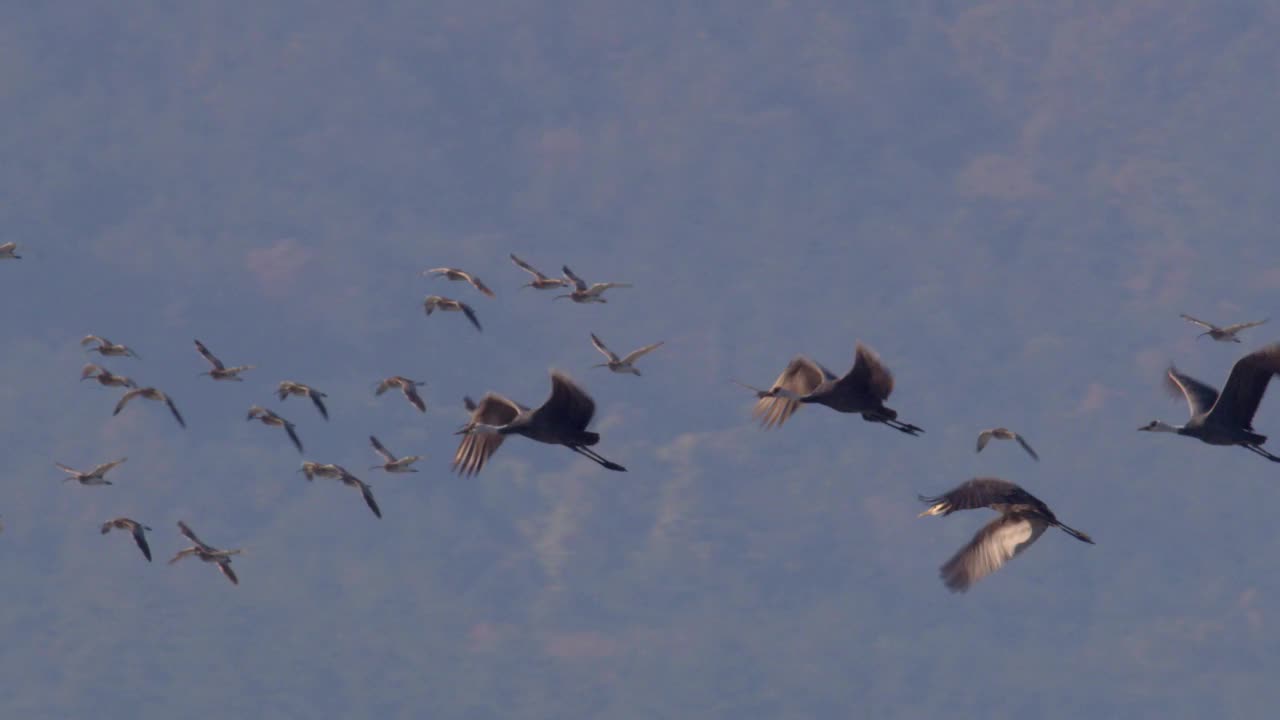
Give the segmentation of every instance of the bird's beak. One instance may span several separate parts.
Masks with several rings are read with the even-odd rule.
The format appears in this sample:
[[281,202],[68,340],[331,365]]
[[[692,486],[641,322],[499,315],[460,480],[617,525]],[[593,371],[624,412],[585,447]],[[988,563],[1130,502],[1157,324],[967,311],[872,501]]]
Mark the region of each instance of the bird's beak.
[[1143,426],[1136,429],[1139,431],[1150,431],[1151,428],[1148,426]]

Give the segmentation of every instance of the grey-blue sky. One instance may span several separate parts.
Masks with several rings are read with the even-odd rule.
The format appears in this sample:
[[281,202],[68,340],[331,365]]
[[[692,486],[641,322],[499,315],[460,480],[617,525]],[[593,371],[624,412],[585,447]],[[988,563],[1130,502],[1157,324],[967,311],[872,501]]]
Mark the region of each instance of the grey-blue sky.
[[[0,24],[1,219],[28,259],[4,265],[4,495],[3,715],[227,714],[482,717],[834,717],[864,710],[876,716],[1138,714],[1255,716],[1274,705],[1277,537],[1268,508],[1277,472],[1250,454],[1133,432],[1140,423],[1185,412],[1158,390],[1166,361],[1217,385],[1240,349],[1195,340],[1179,311],[1225,320],[1272,314],[1280,273],[1275,240],[1276,12],[1263,3],[1130,5],[1037,3],[680,4],[443,2],[348,9],[332,4],[8,7]],[[632,469],[615,476],[557,450],[513,440],[474,481],[447,474],[462,395],[497,390],[532,405],[546,396],[548,367],[568,369],[598,397],[604,452]],[[1020,482],[1100,543],[1094,549],[1051,535],[964,598],[946,594],[935,568],[983,522],[973,514],[917,522],[915,497],[988,472]],[[891,404],[929,433],[917,440],[814,408],[767,435],[749,424],[749,400],[728,378],[767,383],[797,351],[843,370],[858,338],[877,348],[899,378]],[[371,431],[398,451],[429,454],[414,478],[367,476],[387,514],[377,522],[349,489],[295,475],[299,457],[280,432],[242,421],[286,377],[330,392],[331,424],[301,400],[269,404],[297,424],[309,458],[365,467]],[[107,364],[171,392],[191,423],[187,433],[150,405],[109,417],[117,392],[75,382],[86,331],[132,344],[144,358]],[[125,512],[153,525],[158,560],[179,547],[174,522],[183,517],[209,542],[248,547],[235,589],[204,565],[145,566],[124,537],[97,535],[96,523]],[[521,290],[511,250],[548,272],[567,262],[585,277],[635,282],[601,307],[575,306]],[[591,370],[590,329],[620,348],[665,338],[640,380]],[[65,487],[51,463],[88,464],[128,454],[112,488]],[[1037,466],[1008,446],[973,455],[975,432],[997,423],[1025,431],[1045,460]],[[242,386],[212,385],[190,343],[196,336],[228,361],[257,363]],[[397,398],[372,398],[371,383],[392,372],[428,380],[426,417]],[[447,263],[473,270],[500,294],[496,301],[415,272]],[[472,301],[486,330],[479,335],[458,317],[421,314],[428,291]],[[1255,426],[1280,433],[1280,407],[1264,402]]]

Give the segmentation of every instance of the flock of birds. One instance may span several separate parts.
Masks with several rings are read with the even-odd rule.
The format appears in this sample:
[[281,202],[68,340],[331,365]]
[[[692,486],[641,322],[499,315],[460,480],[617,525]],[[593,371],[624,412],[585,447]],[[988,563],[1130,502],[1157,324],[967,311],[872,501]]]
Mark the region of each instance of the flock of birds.
[[[509,436],[517,435],[542,443],[562,446],[610,471],[627,471],[595,450],[601,435],[588,429],[596,408],[592,397],[565,373],[552,371],[550,396],[534,409],[491,391],[477,402],[463,398],[471,417],[456,433],[462,437],[452,462],[453,471],[468,477],[478,474]],[[937,497],[918,496],[928,506],[919,516],[948,515],[959,510],[990,508],[999,514],[939,568],[942,581],[952,592],[963,592],[1025,550],[1051,526],[1092,545],[1091,537],[1060,522],[1046,504],[1013,482],[988,477],[972,479]],[[885,404],[894,389],[894,376],[873,350],[857,342],[852,368],[841,377],[804,355],[793,358],[767,390],[735,381],[752,391],[757,399],[752,413],[764,429],[780,428],[802,405],[817,404],[917,437],[924,429],[899,419],[899,413]],[[1267,438],[1254,430],[1251,424],[1271,377],[1280,372],[1280,343],[1272,343],[1239,358],[1220,391],[1169,366],[1164,380],[1168,391],[1187,400],[1190,418],[1180,427],[1156,419],[1138,430],[1177,433],[1212,445],[1239,446],[1277,463],[1280,457],[1262,448]],[[568,298],[578,303],[606,303],[606,290],[631,287],[629,283],[607,282],[588,284],[564,265],[561,278],[545,275],[512,253],[512,262],[533,277],[525,286],[541,290],[570,289],[555,299]],[[130,378],[89,362],[82,369],[80,380],[95,379],[101,386],[125,388],[112,414],[118,415],[135,397],[165,404],[175,421],[185,429],[185,421],[169,395],[154,387],[140,387]],[[193,544],[174,555],[171,564],[191,555],[216,566],[229,581],[239,584],[230,562],[242,549],[223,550],[201,541],[184,521],[178,521],[179,532]],[[383,516],[369,485],[342,465],[304,461],[299,470],[309,480],[326,477],[358,490],[372,514]],[[658,341],[619,357],[593,332],[590,342],[607,360],[596,365],[621,374],[641,375],[635,362],[664,344]],[[254,365],[227,366],[197,338],[193,345],[212,368],[202,374],[216,381],[239,381]],[[414,408],[423,413],[427,407],[417,389],[425,383],[397,375],[380,380],[373,391],[378,396],[397,388]],[[397,456],[371,434],[370,445],[383,462],[369,467],[391,473],[412,473],[420,455]],[[285,379],[276,386],[278,400],[306,396],[327,422],[326,394],[306,384]],[[148,562],[153,558],[146,534],[151,528],[129,517],[118,517],[102,523],[101,532],[127,530]],[[253,404],[245,419],[283,429],[300,454],[304,447],[294,424],[269,409]],[[1220,342],[1240,342],[1238,334],[1267,320],[1218,326],[1184,314],[1182,318],[1206,329],[1201,335]],[[432,294],[423,301],[427,316],[437,310],[463,313],[477,331],[484,331],[473,308],[463,301]],[[120,458],[83,471],[55,463],[72,480],[84,485],[111,485],[105,476],[127,458]],[[1021,434],[1001,426],[980,431],[975,449],[980,453],[993,439],[1015,441],[1036,462],[1041,458]],[[103,357],[139,357],[131,348],[96,335],[86,335],[80,344]],[[473,274],[456,268],[443,267],[426,270],[423,274],[466,283],[490,298],[496,294]],[[0,259],[20,259],[15,242],[0,244]]]

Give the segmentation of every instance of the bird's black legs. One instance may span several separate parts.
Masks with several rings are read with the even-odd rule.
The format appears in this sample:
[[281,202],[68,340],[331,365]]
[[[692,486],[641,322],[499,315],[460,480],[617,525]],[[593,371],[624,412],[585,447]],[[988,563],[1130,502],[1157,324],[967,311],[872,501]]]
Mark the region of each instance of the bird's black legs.
[[1265,450],[1255,445],[1244,445],[1244,447],[1255,453],[1260,455],[1274,462],[1280,462],[1280,457],[1276,456]]
[[589,459],[607,469],[614,471],[627,472],[626,468],[610,461],[589,448],[578,446],[566,446],[575,452]]
[[909,423],[905,423],[895,420],[882,420],[886,425],[907,434],[914,436],[924,432],[922,428]]

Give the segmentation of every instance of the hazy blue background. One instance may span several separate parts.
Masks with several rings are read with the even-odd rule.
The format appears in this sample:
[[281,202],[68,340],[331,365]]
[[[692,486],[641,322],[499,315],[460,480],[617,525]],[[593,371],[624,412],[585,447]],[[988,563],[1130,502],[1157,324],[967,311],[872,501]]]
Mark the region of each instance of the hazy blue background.
[[[1280,469],[1246,452],[1134,431],[1153,417],[1182,422],[1186,408],[1158,388],[1167,361],[1218,386],[1239,354],[1278,336],[1280,322],[1250,331],[1243,346],[1198,341],[1179,311],[1225,322],[1274,316],[1280,283],[1279,6],[1266,2],[733,2],[516,1],[151,3],[110,1],[0,6],[0,240],[17,240],[26,259],[0,265],[3,351],[0,717],[694,718],[1268,716],[1280,701]],[[463,395],[495,390],[532,405],[546,397],[550,367],[568,370],[597,397],[600,451],[631,469],[611,474],[563,450],[514,439],[475,480],[449,474]],[[989,518],[986,512],[917,521],[916,492],[938,493],[978,473],[1019,481],[1099,543],[1093,548],[1054,532],[966,596],[947,594],[936,569]],[[750,422],[751,399],[730,378],[766,385],[798,351],[843,372],[859,339],[876,348],[898,377],[891,405],[929,432],[917,439],[813,407],[770,434]],[[386,515],[378,522],[350,489],[295,474],[300,458],[280,431],[243,421],[249,404],[266,404],[297,423],[309,459],[366,468],[372,431],[397,452],[428,454],[413,477],[366,472]],[[149,402],[109,416],[119,392],[76,381],[89,331],[132,345],[143,357],[105,364],[170,392],[190,422],[186,433]],[[589,280],[632,281],[602,306],[577,306],[524,289],[510,251],[551,273],[566,262]],[[180,518],[215,545],[246,548],[235,588],[200,562],[167,567]],[[638,379],[592,369],[591,329],[621,352],[663,338]],[[99,522],[123,513],[152,525],[157,563],[144,563],[126,535],[98,536]],[[127,455],[108,489],[64,485],[53,461],[84,466]],[[427,380],[425,416],[396,396],[373,398],[372,382],[391,373]],[[996,424],[1020,429],[1043,455],[1038,466],[1007,442],[973,454],[975,433]],[[193,336],[229,362],[258,364],[239,386],[208,381]],[[473,270],[499,293],[496,300],[416,272],[445,263]],[[327,425],[303,398],[275,403],[269,392],[286,377],[330,393]],[[459,314],[421,314],[429,291],[471,301],[486,329],[478,335]],[[1254,425],[1280,439],[1280,398],[1271,397]]]

